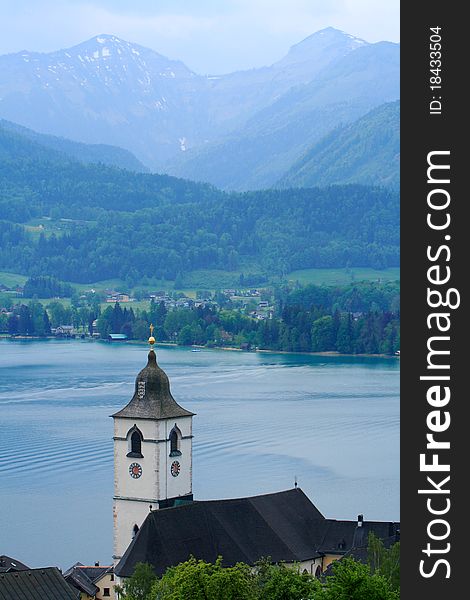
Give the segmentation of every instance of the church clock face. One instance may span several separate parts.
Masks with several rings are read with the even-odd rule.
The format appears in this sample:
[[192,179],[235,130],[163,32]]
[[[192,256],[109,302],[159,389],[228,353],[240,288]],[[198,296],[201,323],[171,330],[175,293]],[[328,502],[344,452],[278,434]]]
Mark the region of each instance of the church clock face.
[[170,471],[172,476],[175,477],[176,477],[179,475],[181,467],[179,462],[177,461],[173,461],[171,465]]
[[135,462],[130,464],[129,469],[129,473],[132,478],[137,479],[141,477],[142,473],[142,469],[141,465]]

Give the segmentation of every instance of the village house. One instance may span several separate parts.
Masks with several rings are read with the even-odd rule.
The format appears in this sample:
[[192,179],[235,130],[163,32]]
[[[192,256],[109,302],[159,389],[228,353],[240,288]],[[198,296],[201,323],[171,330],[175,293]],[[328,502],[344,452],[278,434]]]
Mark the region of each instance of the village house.
[[129,294],[113,291],[108,291],[107,289],[106,294],[105,303],[126,303],[136,301]]
[[177,299],[176,304],[175,303],[176,308],[190,308],[193,306],[194,302],[192,299],[188,298],[183,298],[178,300]]
[[3,284],[0,284],[0,292],[7,294],[14,297],[22,297],[24,292],[24,288],[22,286],[16,285],[18,286],[9,287]]
[[74,327],[71,325],[61,325],[57,327],[52,329],[51,332],[57,337],[68,338],[74,338],[76,333]]
[[151,301],[153,299],[155,302],[162,301],[170,300],[170,297],[167,292],[163,291],[158,291],[154,292],[150,292],[148,296],[148,297]]
[[92,566],[86,566],[78,562],[64,573],[64,579],[80,593],[80,600],[106,600],[115,596],[114,587],[114,574],[112,566],[102,566],[97,563]]
[[120,333],[110,333],[108,336],[108,341],[115,342],[122,342],[127,340],[128,336],[126,334]]

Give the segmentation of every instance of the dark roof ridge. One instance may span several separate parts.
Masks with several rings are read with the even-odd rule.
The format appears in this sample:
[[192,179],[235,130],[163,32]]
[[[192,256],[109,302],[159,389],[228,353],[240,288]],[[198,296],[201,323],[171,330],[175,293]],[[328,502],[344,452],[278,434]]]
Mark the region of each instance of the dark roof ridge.
[[25,570],[21,572],[10,573],[6,574],[6,573],[1,575],[8,575],[17,576],[21,573],[24,573],[24,571],[32,572],[44,572],[48,570],[57,570],[60,574],[60,570],[58,567],[52,566],[49,566],[45,567],[38,567],[25,569]]
[[277,492],[272,492],[254,495],[252,496],[245,496],[233,498],[212,499],[206,500],[196,500],[193,502],[215,503],[228,502],[236,502],[241,500],[245,501],[259,498],[263,498],[271,496],[278,496],[296,491],[300,492],[307,498],[308,498],[299,486],[295,488],[291,488]]
[[[388,524],[399,525],[401,521],[381,520],[376,520],[364,519],[363,522],[364,525],[369,524]],[[326,520],[333,523],[333,522],[340,523],[357,523],[357,520],[353,519],[338,519],[326,518]]]
[[[245,558],[243,562],[250,564],[252,561],[247,549],[243,544],[237,543],[232,535],[229,530],[219,518],[216,512],[211,512],[212,516],[224,529],[225,533],[232,541],[234,547],[237,547],[240,552]],[[287,544],[280,537],[276,531],[274,531],[268,522],[263,516],[254,504],[250,502],[251,506],[270,530],[271,534],[275,536],[279,544],[284,546],[287,550],[295,554]],[[249,497],[245,499],[249,501],[253,498],[258,498],[256,497]],[[209,525],[211,533],[212,535],[212,527],[210,527],[210,520]],[[264,494],[264,496],[268,496],[271,494]],[[244,500],[243,498],[241,499],[233,499],[236,500]]]
[[[175,506],[166,507],[157,509],[159,512],[172,510],[171,511],[186,509],[194,504],[204,505],[225,503],[226,504],[250,501],[254,499],[270,497],[271,496],[278,496],[299,490],[311,504],[311,502],[307,495],[298,487],[296,488],[292,488],[278,492],[273,492],[252,496],[232,498],[213,499],[203,500],[194,500],[190,502],[186,502]],[[258,513],[260,512],[256,509]]]
[[[214,530],[211,521],[208,517],[207,512],[208,508],[204,506],[204,517],[205,517],[209,533],[214,546],[216,545],[216,537],[214,534]],[[234,538],[225,527],[225,532],[231,541],[234,547],[237,547],[241,554],[245,557],[244,562],[249,563],[249,557],[245,550],[236,542]],[[221,527],[223,524],[219,519],[215,513],[213,513],[212,516],[219,524]]]
[[325,519],[325,524],[326,526],[324,530],[323,535],[320,541],[317,545],[316,550],[321,551],[319,549],[323,547],[325,543],[325,541],[330,530],[332,525],[332,523],[336,521],[335,519],[327,519],[329,518]]
[[[249,502],[262,520],[270,529],[273,534],[274,534],[281,544],[283,544],[294,556],[298,554],[295,548],[279,535],[278,531],[273,528],[271,524],[268,520],[263,514],[259,507],[255,503]],[[250,501],[254,498],[257,498],[265,496],[269,496],[271,494],[262,494],[264,495],[257,496],[250,498],[246,498]],[[286,491],[292,491],[300,489],[296,487],[291,490]]]

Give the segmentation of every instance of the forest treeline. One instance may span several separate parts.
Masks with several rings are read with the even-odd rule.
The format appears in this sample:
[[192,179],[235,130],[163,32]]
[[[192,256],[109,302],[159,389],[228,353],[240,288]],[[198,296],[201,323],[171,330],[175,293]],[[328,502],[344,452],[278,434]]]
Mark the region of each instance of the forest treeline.
[[101,310],[98,300],[91,294],[86,302],[66,307],[59,301],[55,300],[44,306],[38,301],[13,305],[11,314],[0,316],[0,329],[13,335],[49,335],[52,328],[62,325],[73,325],[78,332],[91,335],[95,330],[104,340],[112,333],[123,333],[130,339],[145,340],[148,336],[150,322],[155,324],[157,341],[168,341],[184,345],[200,345],[210,347],[254,348],[293,352],[313,352],[336,351],[342,353],[394,354],[400,347],[399,283],[377,284],[363,283],[333,288],[312,285],[294,292],[281,289],[276,290],[276,308],[270,318],[257,319],[227,304],[222,306],[201,306],[168,310],[164,302],[150,302],[148,309],[123,308],[118,302]]
[[23,295],[28,298],[32,298],[35,296],[41,298],[66,297],[71,297],[74,292],[74,288],[70,284],[62,282],[53,277],[45,276],[30,277],[25,283],[23,290]]
[[75,212],[56,207],[47,211],[42,207],[37,212],[55,217],[73,214],[72,218],[81,220],[62,223],[62,232],[32,234],[20,224],[0,221],[0,268],[30,275],[51,275],[66,281],[79,282],[95,281],[117,277],[137,282],[142,276],[174,281],[178,274],[203,269],[240,270],[247,263],[257,263],[262,271],[271,274],[283,274],[297,269],[361,266],[379,269],[399,265],[399,216],[398,201],[393,192],[358,186],[343,186],[324,189],[268,191],[238,195],[217,194],[213,200],[199,199],[186,203],[166,203],[132,212],[103,209],[88,222],[86,205]]

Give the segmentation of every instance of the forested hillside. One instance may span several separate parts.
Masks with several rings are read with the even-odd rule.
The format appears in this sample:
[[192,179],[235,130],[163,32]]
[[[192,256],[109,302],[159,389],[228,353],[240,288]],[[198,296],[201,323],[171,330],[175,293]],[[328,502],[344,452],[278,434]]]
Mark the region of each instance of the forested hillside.
[[[377,44],[362,46],[327,66],[310,83],[294,87],[251,117],[243,126],[223,138],[180,154],[176,162],[169,165],[167,172],[194,180],[210,182],[223,189],[243,191],[271,187],[313,146],[338,127],[355,121],[375,107],[397,99],[399,95],[399,45],[382,42]],[[341,164],[343,156],[330,157],[329,168],[337,162]],[[398,124],[394,124],[395,130],[384,134],[398,134]]]
[[4,130],[17,133],[48,148],[60,152],[69,157],[84,163],[98,163],[134,171],[145,172],[149,171],[131,152],[122,148],[105,144],[87,144],[74,141],[61,137],[43,134],[37,132],[9,121],[0,119],[0,130]]
[[399,137],[400,109],[399,101],[382,105],[350,125],[337,128],[308,150],[300,160],[296,162],[279,183],[279,187],[307,187],[337,184],[358,183],[368,185],[377,185],[398,188],[400,168],[400,141]]
[[200,269],[234,270],[240,265],[255,264],[259,270],[278,275],[296,269],[318,267],[369,266],[379,268],[399,265],[399,204],[397,194],[383,189],[360,186],[341,186],[322,189],[270,190],[240,194],[222,192],[210,186],[165,176],[134,173],[101,165],[85,165],[13,132],[0,131],[0,268],[30,275],[51,275],[67,281],[83,282],[115,277],[140,277],[144,275],[173,280],[180,273]]

